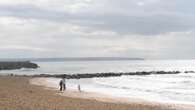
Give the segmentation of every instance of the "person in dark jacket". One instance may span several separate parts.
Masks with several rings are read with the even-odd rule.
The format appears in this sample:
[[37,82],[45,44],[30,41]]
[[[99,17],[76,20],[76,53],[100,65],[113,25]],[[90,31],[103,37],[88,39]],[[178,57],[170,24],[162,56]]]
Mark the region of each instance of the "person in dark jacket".
[[61,79],[59,83],[60,89],[60,91],[66,90],[66,83],[65,78],[63,79]]
[[60,88],[60,91],[62,91],[63,81],[64,80],[60,80],[59,84]]

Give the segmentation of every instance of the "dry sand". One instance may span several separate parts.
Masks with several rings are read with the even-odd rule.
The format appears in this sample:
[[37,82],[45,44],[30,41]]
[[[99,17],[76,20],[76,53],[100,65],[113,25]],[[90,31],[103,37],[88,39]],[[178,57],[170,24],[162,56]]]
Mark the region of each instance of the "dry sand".
[[[131,101],[123,101],[127,99],[115,100],[114,99],[114,98],[103,96],[105,95],[99,95],[92,93],[79,93],[75,91],[60,92],[55,90],[49,89],[45,89],[41,86],[37,86],[29,84],[29,80],[33,81],[28,77],[15,77],[1,76],[0,79],[0,110],[195,110],[192,106],[175,105],[159,104],[137,100]],[[40,82],[42,81],[39,78]]]

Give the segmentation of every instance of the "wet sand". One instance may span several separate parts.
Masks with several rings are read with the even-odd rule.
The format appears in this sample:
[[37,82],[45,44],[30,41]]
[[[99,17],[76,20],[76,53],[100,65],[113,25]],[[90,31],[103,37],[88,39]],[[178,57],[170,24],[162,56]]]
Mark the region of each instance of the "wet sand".
[[0,110],[194,110],[193,106],[179,105],[175,105],[163,104],[155,103],[144,101],[134,99],[128,100],[123,98],[116,100],[115,98],[111,97],[101,94],[82,92],[80,93],[76,91],[72,91],[60,92],[57,90],[43,87],[44,81],[38,78],[39,79],[33,79],[34,80],[32,81],[37,81],[40,85],[35,85],[29,84],[32,80],[32,78],[28,77],[18,77],[4,76],[0,76]]

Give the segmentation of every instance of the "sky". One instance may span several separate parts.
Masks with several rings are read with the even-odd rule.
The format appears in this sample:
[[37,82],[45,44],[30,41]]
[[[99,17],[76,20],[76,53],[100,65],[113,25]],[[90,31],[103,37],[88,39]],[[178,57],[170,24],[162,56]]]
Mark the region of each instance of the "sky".
[[151,59],[191,59],[195,58],[195,1],[193,0],[116,0],[0,0],[0,58],[25,58],[60,57],[131,57]]

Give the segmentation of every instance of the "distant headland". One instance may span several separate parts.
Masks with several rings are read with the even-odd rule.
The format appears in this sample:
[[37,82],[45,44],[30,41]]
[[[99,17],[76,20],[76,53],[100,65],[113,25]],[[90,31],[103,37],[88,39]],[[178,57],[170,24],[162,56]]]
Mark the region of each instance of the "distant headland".
[[25,68],[30,68],[35,69],[39,67],[37,64],[33,63],[32,63],[29,61],[0,61],[0,70],[11,70]]
[[145,60],[142,58],[138,58],[122,57],[66,57],[62,58],[22,58],[18,59],[14,58],[10,59],[0,59],[0,61],[5,61],[3,60],[8,61],[26,61],[41,62],[55,62],[70,61],[121,61],[136,60]]

